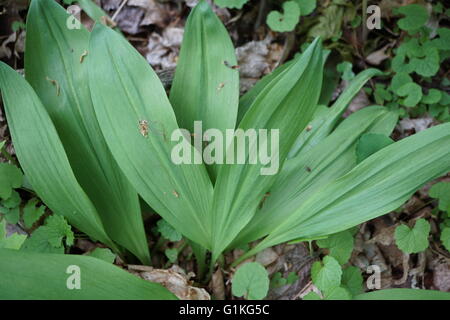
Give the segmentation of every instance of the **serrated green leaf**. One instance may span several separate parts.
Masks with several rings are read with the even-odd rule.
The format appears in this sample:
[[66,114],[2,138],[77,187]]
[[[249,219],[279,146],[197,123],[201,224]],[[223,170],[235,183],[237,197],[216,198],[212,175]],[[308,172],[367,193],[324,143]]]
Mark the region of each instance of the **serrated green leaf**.
[[440,67],[440,62],[439,53],[436,48],[428,48],[425,57],[421,58],[412,58],[410,62],[411,67],[413,71],[422,76],[426,77],[430,77],[435,75],[439,71]]
[[[116,300],[129,299],[133,300],[154,299],[177,299],[174,295],[161,285],[141,279],[119,268],[101,260],[86,256],[72,255],[46,254],[0,249],[0,273],[2,277],[0,284],[0,299],[17,299],[82,300]],[[78,268],[81,284],[80,290],[74,289],[70,290],[68,285],[73,283],[71,279],[75,276]]]
[[326,291],[339,286],[341,282],[342,270],[339,262],[332,257],[326,255],[322,261],[316,261],[313,265],[311,269],[311,277],[314,284],[322,291]]
[[412,229],[405,225],[401,225],[396,228],[395,233],[395,237],[396,243],[400,250],[406,253],[416,253],[424,251],[429,245],[428,237],[430,230],[430,224],[424,219],[420,219],[415,222],[415,224]]
[[45,212],[46,207],[44,206],[36,207],[36,206],[39,201],[39,200],[35,198],[31,198],[24,207],[23,210],[23,217],[24,223],[26,228],[31,228],[33,225]]
[[173,242],[180,241],[182,238],[182,234],[181,234],[168,223],[164,220],[162,219],[157,222],[157,226],[159,233],[160,231],[161,236]]
[[22,184],[23,179],[23,175],[21,171],[15,166],[11,164],[5,163],[0,163],[0,199],[6,199],[10,198],[13,190],[13,188],[19,188]]
[[115,260],[116,256],[114,253],[112,253],[110,249],[106,248],[95,248],[95,249],[87,254],[87,256],[93,257],[104,261],[108,263],[113,264]]
[[269,278],[266,269],[260,264],[256,262],[251,262],[245,264],[238,268],[232,279],[232,292],[234,296],[240,297],[244,296],[247,300],[260,300],[264,298],[267,294],[269,287]]
[[166,249],[164,252],[167,258],[171,263],[175,263],[178,258],[178,250],[175,248],[171,248],[173,249]]
[[95,207],[108,236],[134,254],[144,263],[149,263],[150,259],[137,194],[119,168],[107,146],[96,118],[88,85],[89,33],[81,24],[79,28],[67,28],[69,16],[65,9],[52,0],[33,0],[28,13],[25,58],[26,78],[35,90],[52,120],[62,142],[72,169],[78,182]]
[[357,163],[361,162],[373,154],[385,147],[395,142],[386,135],[374,133],[366,133],[361,136],[357,143],[356,148],[356,153]]
[[7,238],[6,225],[6,221],[7,220],[4,219],[0,220],[0,249],[10,249],[19,250],[25,240],[26,240],[27,236],[23,234],[14,233],[8,237]]
[[298,23],[300,18],[301,11],[296,1],[287,1],[282,4],[283,9],[283,13],[276,11],[271,11],[268,15],[266,21],[268,25],[273,31],[282,32],[292,31]]
[[346,263],[349,259],[353,250],[354,244],[354,239],[351,233],[347,230],[336,234],[330,235],[327,239],[317,240],[317,245],[321,248],[325,248],[329,249],[329,255],[337,260],[341,265]]
[[74,241],[74,235],[69,224],[67,222],[62,216],[56,215],[52,215],[47,218],[45,225],[40,227],[33,232],[30,238],[26,240],[23,246],[23,250],[28,251],[44,253],[64,253],[63,238],[67,246],[73,245]]

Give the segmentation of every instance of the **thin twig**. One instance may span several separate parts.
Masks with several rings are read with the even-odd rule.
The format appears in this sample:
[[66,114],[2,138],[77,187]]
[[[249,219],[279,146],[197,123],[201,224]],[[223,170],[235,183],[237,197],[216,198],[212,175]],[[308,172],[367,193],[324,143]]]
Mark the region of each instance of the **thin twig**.
[[127,2],[129,0],[123,0],[119,7],[115,12],[111,18],[112,21],[114,22],[116,18]]

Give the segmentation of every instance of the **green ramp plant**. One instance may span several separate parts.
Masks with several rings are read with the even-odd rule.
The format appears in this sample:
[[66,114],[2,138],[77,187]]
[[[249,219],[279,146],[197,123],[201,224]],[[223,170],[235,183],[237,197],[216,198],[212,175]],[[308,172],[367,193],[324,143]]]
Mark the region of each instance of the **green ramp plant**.
[[[32,0],[27,23],[26,80],[5,64],[0,64],[0,85],[9,126],[20,164],[30,184],[48,208],[94,239],[105,244],[126,258],[127,250],[148,264],[149,258],[138,202],[138,194],[169,224],[190,241],[201,267],[210,253],[211,268],[223,252],[262,239],[258,244],[236,261],[234,265],[263,249],[283,242],[326,237],[399,208],[419,187],[450,170],[450,124],[440,125],[395,143],[378,144],[389,136],[397,120],[397,114],[376,106],[360,110],[342,122],[342,115],[352,98],[377,71],[370,68],[356,76],[347,89],[331,107],[318,106],[324,62],[320,39],[315,39],[303,53],[264,78],[242,98],[238,100],[238,68],[231,41],[225,28],[204,0],[192,10],[187,22],[179,60],[169,98],[156,74],[141,55],[118,33],[99,23],[90,34],[86,29],[66,29],[66,19],[70,16],[53,0]],[[264,164],[249,164],[250,151],[245,149],[245,164],[175,164],[170,155],[180,141],[172,141],[171,134],[179,128],[192,129],[193,121],[203,121],[205,129],[214,128],[221,132],[231,129],[277,129],[281,133],[278,150],[279,172],[273,175],[261,175]],[[63,261],[67,256],[30,254],[28,260],[37,265],[44,259]],[[191,155],[201,156],[201,146],[190,144],[189,137],[181,136],[181,140]],[[28,253],[1,250],[0,257],[25,257]],[[20,281],[17,292],[25,292],[33,283]],[[2,274],[13,273],[9,267]],[[222,148],[233,152],[231,145]]]

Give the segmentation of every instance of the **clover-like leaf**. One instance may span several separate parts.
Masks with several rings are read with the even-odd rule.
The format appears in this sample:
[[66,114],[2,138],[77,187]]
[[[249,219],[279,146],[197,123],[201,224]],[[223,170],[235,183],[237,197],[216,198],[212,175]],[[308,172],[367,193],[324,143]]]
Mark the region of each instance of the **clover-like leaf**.
[[413,31],[418,29],[426,23],[428,19],[428,14],[426,8],[420,5],[416,4],[410,4],[410,5],[399,7],[397,11],[405,16],[398,21],[398,25],[400,29],[407,31]]
[[312,267],[311,272],[312,281],[320,290],[325,291],[329,290],[340,285],[341,281],[342,274],[342,270],[340,265],[338,261],[334,258],[330,256],[325,256],[322,262],[320,261],[315,262]]
[[390,84],[389,89],[394,92],[397,92],[398,89],[405,84],[413,82],[413,80],[409,74],[402,72],[398,73],[396,73],[392,79]]
[[418,219],[413,228],[410,228],[406,225],[401,225],[396,228],[395,233],[395,237],[396,243],[400,250],[406,253],[416,253],[424,251],[429,245],[428,237],[430,230],[430,224],[424,219]]
[[434,48],[429,48],[424,58],[412,58],[410,64],[415,72],[420,75],[426,77],[430,77],[435,75],[439,71],[440,65],[440,61],[438,49]]
[[401,101],[401,104],[407,107],[413,107],[417,105],[420,101],[422,98],[422,91],[421,87],[417,84],[413,82],[402,85],[396,92],[400,97],[404,97],[406,98]]
[[442,96],[442,92],[440,90],[436,89],[430,89],[427,95],[424,95],[421,101],[422,103],[429,104],[433,104],[437,103],[441,100]]
[[340,264],[345,264],[349,259],[353,250],[354,242],[353,236],[349,230],[347,230],[342,232],[332,235],[325,239],[318,240],[316,243],[321,248],[327,248],[329,251],[329,255],[336,259]]
[[268,25],[273,31],[282,32],[292,31],[295,27],[299,21],[301,11],[298,5],[295,1],[288,1],[283,3],[283,14],[277,11],[271,11],[267,17],[266,21]]
[[240,9],[242,8],[244,4],[248,2],[248,0],[214,0],[215,4],[221,8],[230,8]]
[[23,210],[23,217],[24,223],[26,228],[31,228],[36,221],[44,214],[46,207],[44,206],[36,207],[37,203],[38,203],[38,199],[34,198],[31,198],[24,207]]
[[245,296],[249,300],[259,300],[264,298],[267,294],[269,287],[269,279],[268,274],[265,268],[260,264],[256,262],[251,262],[243,265],[238,269],[233,277],[232,282],[232,292],[234,296],[240,297]]

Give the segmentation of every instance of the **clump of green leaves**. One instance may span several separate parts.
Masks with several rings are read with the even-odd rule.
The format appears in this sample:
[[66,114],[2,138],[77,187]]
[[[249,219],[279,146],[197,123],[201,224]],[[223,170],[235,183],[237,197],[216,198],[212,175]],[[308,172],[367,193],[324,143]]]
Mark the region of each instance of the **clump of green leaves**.
[[442,64],[450,55],[450,29],[443,27],[439,27],[434,31],[425,25],[430,17],[426,8],[418,4],[411,4],[406,6],[399,7],[396,12],[401,16],[397,23],[400,32],[407,34],[397,49],[391,63],[392,74],[393,78],[388,85],[377,83],[374,92],[375,101],[379,104],[384,104],[394,110],[399,110],[402,116],[417,116],[427,113],[431,116],[441,121],[449,121],[450,95],[445,91],[433,88],[428,84],[439,81],[441,86],[448,86],[448,79],[440,79],[437,74]]

